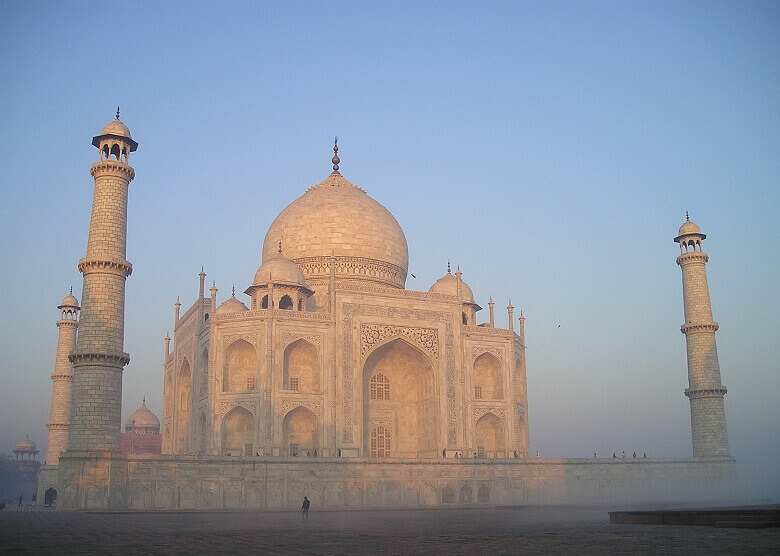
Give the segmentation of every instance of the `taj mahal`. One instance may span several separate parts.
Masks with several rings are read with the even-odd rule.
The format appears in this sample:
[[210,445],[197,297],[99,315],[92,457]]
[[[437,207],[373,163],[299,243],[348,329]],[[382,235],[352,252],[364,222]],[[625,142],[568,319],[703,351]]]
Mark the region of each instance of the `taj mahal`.
[[53,379],[48,449],[37,490],[57,489],[57,504],[65,509],[297,508],[305,494],[316,507],[353,508],[579,503],[674,499],[682,491],[707,501],[727,490],[736,466],[729,450],[721,379],[705,267],[708,257],[701,248],[706,235],[686,217],[675,238],[682,272],[689,387],[693,457],[636,459],[540,459],[529,454],[529,417],[524,316],[507,305],[508,329],[496,327],[492,298],[483,312],[459,268],[450,268],[424,292],[406,289],[409,256],[405,234],[390,211],[341,175],[337,141],[333,146],[332,171],[322,181],[307,188],[271,222],[262,245],[262,259],[255,275],[246,277],[244,296],[234,290],[221,301],[201,270],[198,299],[188,308],[176,301],[172,337],[165,337],[163,412],[159,420],[142,406],[143,426],[162,434],[161,453],[128,454],[120,452],[122,372],[130,357],[124,350],[125,285],[133,267],[126,257],[128,191],[135,174],[129,159],[139,146],[117,114],[92,141],[99,155],[90,170],[95,182],[86,256],[77,263],[84,280],[80,303],[72,293],[63,298]]

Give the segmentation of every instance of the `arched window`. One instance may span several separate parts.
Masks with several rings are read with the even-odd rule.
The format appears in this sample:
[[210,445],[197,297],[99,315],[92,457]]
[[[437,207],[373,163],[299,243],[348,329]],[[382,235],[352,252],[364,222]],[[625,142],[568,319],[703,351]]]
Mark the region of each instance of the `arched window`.
[[264,295],[261,301],[261,308],[263,309],[267,309],[268,307],[268,295]]
[[284,295],[280,300],[279,305],[279,309],[286,310],[292,310],[293,308],[293,303],[291,297],[288,295]]
[[465,312],[463,312],[462,315],[462,324],[466,325],[468,324],[467,320],[467,316]]
[[384,458],[389,456],[390,448],[390,433],[383,425],[377,425],[371,430],[370,439],[370,457],[375,458]]
[[320,392],[318,352],[313,345],[301,339],[294,342],[285,349],[284,356],[282,383],[284,389],[305,392]]
[[254,385],[254,380],[257,370],[257,356],[254,346],[243,340],[237,340],[226,350],[222,386],[224,392],[236,392],[252,390]]
[[383,373],[375,373],[370,380],[370,400],[390,400],[390,386],[388,378]]

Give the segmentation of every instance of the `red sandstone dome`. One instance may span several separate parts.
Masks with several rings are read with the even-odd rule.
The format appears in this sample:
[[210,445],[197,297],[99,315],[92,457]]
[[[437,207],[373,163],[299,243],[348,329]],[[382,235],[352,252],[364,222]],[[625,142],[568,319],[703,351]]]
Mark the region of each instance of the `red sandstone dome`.
[[145,399],[141,407],[131,414],[126,421],[126,431],[138,431],[155,433],[159,433],[160,429],[160,420],[145,406]]

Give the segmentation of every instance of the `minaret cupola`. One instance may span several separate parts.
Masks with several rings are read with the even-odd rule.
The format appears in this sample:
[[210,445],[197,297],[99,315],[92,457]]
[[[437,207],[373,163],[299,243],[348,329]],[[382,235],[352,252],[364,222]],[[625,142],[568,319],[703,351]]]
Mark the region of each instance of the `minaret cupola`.
[[138,143],[132,139],[129,129],[123,124],[119,118],[120,114],[119,107],[117,107],[116,118],[104,127],[101,131],[100,135],[94,137],[92,141],[93,146],[97,147],[99,151],[99,160],[102,161],[112,160],[126,164],[129,164],[129,153],[137,150]]

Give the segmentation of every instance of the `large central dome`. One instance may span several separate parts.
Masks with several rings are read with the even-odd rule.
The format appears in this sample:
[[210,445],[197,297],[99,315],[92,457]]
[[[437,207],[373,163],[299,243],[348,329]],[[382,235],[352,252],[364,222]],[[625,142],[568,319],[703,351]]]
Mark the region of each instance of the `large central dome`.
[[401,288],[405,286],[408,264],[408,247],[403,231],[391,213],[362,190],[335,171],[322,182],[309,188],[304,194],[289,205],[277,216],[266,234],[263,246],[263,262],[278,255],[280,242],[283,255],[299,264],[308,282],[313,285],[328,280],[331,273],[331,264],[335,264],[336,278],[375,283]]

